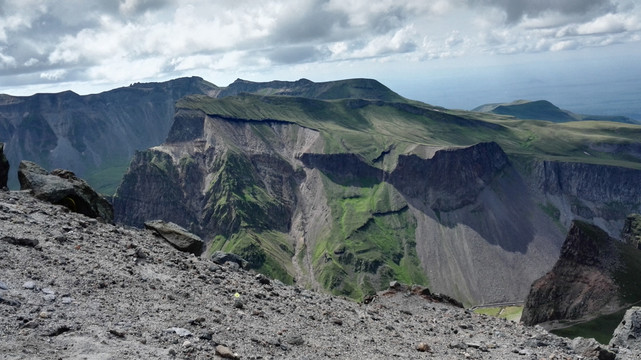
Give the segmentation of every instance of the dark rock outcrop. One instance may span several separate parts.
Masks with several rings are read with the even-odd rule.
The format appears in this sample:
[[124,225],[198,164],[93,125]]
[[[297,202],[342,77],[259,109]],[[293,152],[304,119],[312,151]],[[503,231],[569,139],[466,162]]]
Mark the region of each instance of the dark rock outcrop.
[[632,245],[638,249],[641,249],[641,214],[631,214],[627,216],[622,232],[622,240],[628,244]]
[[620,348],[625,348],[634,352],[637,354],[641,354],[641,307],[632,307],[626,311],[623,319],[614,332],[611,340],[609,344],[610,346],[614,346]]
[[95,218],[99,218],[108,223],[113,222],[113,207],[108,201],[97,193],[83,180],[75,176],[75,174],[67,170],[56,169],[50,173],[35,163],[27,161],[22,161],[19,166],[18,177],[20,182],[21,190],[31,190],[36,198],[55,204],[63,205],[73,211]]
[[593,225],[578,221],[574,221],[561,250],[561,256],[551,271],[533,283],[524,308],[521,321],[527,325],[532,325],[553,320],[575,320],[617,310],[624,300],[620,293],[620,285],[615,276],[615,272],[623,266],[621,259],[618,241],[608,236],[606,232]]
[[154,221],[149,221],[144,224],[146,228],[152,230],[177,249],[181,251],[192,253],[198,256],[204,251],[205,245],[201,238],[196,235],[189,232],[185,229],[175,223],[162,221],[163,220],[152,220]]
[[4,143],[0,143],[0,190],[5,189],[7,186],[8,175],[10,167],[10,165],[4,153]]
[[448,211],[456,209],[474,202],[481,191],[505,168],[510,164],[507,156],[496,142],[489,142],[463,148],[437,151],[432,159],[423,159],[415,155],[405,156],[399,156],[398,165],[390,175],[390,182],[403,194],[422,203],[427,207],[439,211]]

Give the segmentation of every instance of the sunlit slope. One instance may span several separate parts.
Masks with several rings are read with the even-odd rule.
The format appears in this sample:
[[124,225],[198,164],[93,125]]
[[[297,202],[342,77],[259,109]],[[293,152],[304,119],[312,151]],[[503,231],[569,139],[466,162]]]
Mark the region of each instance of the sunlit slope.
[[371,161],[375,160],[384,152],[395,154],[410,152],[418,145],[435,146],[465,146],[487,141],[495,141],[510,155],[523,155],[540,159],[613,165],[641,169],[641,126],[621,123],[590,121],[559,123],[520,120],[499,115],[449,110],[417,102],[392,102],[349,99],[327,101],[296,97],[244,95],[217,99],[204,96],[190,96],[179,101],[178,107],[201,110],[209,115],[232,119],[240,119],[252,121],[275,120],[294,123],[321,131],[330,145],[325,153],[356,153]]

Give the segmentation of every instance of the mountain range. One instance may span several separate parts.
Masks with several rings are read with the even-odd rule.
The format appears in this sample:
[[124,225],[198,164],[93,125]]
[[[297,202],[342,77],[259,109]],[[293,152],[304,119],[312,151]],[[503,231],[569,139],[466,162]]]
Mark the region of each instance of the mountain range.
[[618,237],[628,213],[640,211],[641,126],[611,121],[533,121],[488,112],[451,110],[403,98],[375,80],[355,79],[317,83],[307,80],[258,83],[239,79],[226,87],[218,87],[197,77],[152,84],[142,84],[84,97],[68,93],[20,98],[5,96],[0,116],[5,151],[11,163],[30,157],[46,167],[66,167],[83,175],[100,190],[109,193],[120,182],[113,198],[116,222],[138,226],[151,219],[169,220],[197,234],[208,243],[207,255],[219,249],[240,254],[257,270],[287,282],[361,299],[388,285],[390,280],[429,285],[431,290],[452,296],[467,305],[524,301],[531,283],[553,267],[570,224],[575,218],[597,224],[613,237]]

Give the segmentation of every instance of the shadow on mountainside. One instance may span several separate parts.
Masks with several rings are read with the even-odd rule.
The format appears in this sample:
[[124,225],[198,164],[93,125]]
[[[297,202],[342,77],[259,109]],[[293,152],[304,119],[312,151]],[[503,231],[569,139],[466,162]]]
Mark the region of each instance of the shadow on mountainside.
[[361,158],[353,154],[303,154],[299,159],[308,167],[318,169],[332,181],[342,186],[371,187],[385,181],[395,187],[411,206],[448,228],[454,228],[461,224],[471,228],[490,244],[499,246],[509,252],[526,253],[535,233],[531,220],[538,208],[527,194],[528,190],[522,178],[512,167],[507,157],[496,143],[483,143],[466,148],[439,152],[431,159],[423,159],[414,155],[399,157],[397,169],[389,173],[368,164]]

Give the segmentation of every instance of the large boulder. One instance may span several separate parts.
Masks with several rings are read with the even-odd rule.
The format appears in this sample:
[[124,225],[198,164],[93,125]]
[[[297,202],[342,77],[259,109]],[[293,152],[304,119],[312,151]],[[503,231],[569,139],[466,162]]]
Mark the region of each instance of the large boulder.
[[601,344],[594,339],[590,338],[577,337],[572,340],[569,345],[575,352],[578,355],[582,358],[587,359],[610,360],[615,360],[617,357],[615,352],[611,351],[608,347]]
[[641,307],[632,307],[626,311],[624,318],[615,330],[612,338],[609,344],[615,347],[628,349],[638,354],[641,354]]
[[4,143],[0,143],[0,190],[2,189],[6,189],[7,187],[8,176],[9,170],[9,163],[4,153]]
[[146,221],[144,224],[146,228],[152,230],[178,250],[192,253],[198,256],[204,251],[205,245],[200,237],[187,231],[186,229],[174,223],[161,220]]
[[18,170],[18,177],[20,184],[21,190],[31,190],[34,196],[41,200],[60,205],[64,205],[71,210],[93,218],[99,218],[108,223],[113,223],[113,208],[110,202],[97,193],[83,180],[77,177],[73,172],[66,170],[58,169],[48,172],[37,164],[29,161],[21,161]]

